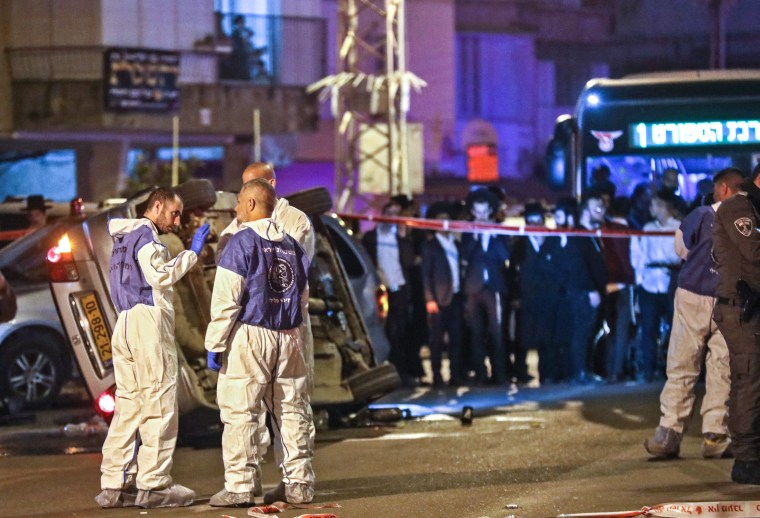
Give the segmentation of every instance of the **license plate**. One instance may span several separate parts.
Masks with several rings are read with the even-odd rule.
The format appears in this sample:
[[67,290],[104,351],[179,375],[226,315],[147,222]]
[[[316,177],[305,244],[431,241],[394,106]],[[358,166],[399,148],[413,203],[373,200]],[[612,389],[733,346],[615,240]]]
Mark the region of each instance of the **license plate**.
[[99,304],[94,294],[89,294],[81,297],[81,304],[89,324],[101,362],[106,363],[112,361],[111,337]]

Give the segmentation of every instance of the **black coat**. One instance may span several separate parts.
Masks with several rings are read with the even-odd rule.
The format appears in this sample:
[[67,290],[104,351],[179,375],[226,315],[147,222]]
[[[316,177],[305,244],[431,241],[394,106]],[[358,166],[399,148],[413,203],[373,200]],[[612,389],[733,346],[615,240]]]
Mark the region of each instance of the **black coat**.
[[607,268],[600,240],[594,237],[576,236],[569,237],[566,246],[562,248],[558,247],[554,254],[559,254],[559,265],[564,277],[564,286],[567,291],[598,291],[601,295],[605,295],[607,280]]
[[552,260],[553,242],[558,238],[552,237],[546,237],[537,252],[527,236],[521,236],[513,240],[509,267],[510,283],[510,298],[523,300],[530,299],[544,299],[548,292],[552,292],[557,290],[556,266]]
[[[498,235],[490,235],[487,251],[483,251],[479,234],[466,233],[462,239],[460,258],[464,266],[464,275],[462,281],[462,291],[468,294],[480,292],[484,288],[496,293],[504,295],[508,292],[506,264],[510,256],[509,244],[505,237]],[[488,281],[484,281],[484,270],[488,272]]]
[[[421,248],[422,262],[422,274],[425,297],[425,301],[434,301],[440,306],[449,306],[453,299],[454,294],[453,289],[453,281],[450,267],[445,250],[436,237],[427,240],[423,243]],[[461,258],[461,252],[459,243],[455,241],[457,249]],[[461,278],[461,267],[460,269],[460,280]]]

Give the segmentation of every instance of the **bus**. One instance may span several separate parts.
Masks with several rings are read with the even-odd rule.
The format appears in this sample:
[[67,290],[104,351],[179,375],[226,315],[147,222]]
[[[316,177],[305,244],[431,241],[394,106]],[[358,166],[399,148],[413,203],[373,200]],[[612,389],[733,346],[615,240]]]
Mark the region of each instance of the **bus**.
[[668,72],[628,76],[621,79],[594,79],[588,82],[579,98],[574,115],[564,115],[557,119],[554,136],[547,149],[547,165],[550,183],[556,187],[570,188],[578,199],[593,182],[594,171],[605,165],[610,171],[610,180],[616,185],[616,195],[630,196],[636,185],[645,182],[659,186],[663,171],[673,168],[679,171],[679,193],[686,201],[697,197],[697,182],[730,165],[749,173],[760,157],[760,70],[714,70],[710,71]]

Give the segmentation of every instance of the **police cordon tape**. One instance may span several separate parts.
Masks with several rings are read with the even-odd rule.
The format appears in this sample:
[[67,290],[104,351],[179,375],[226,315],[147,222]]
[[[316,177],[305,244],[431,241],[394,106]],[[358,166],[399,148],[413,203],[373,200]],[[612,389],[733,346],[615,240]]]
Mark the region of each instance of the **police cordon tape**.
[[14,230],[0,231],[0,241],[13,241],[22,237],[30,233],[30,229],[23,229],[19,230]]
[[699,516],[701,518],[755,518],[760,517],[760,501],[730,501],[726,502],[701,502],[679,503],[664,503],[634,511],[567,514],[560,514],[555,518],[629,518],[640,517],[678,518]]
[[438,231],[446,231],[464,233],[481,233],[485,232],[492,235],[535,236],[576,236],[614,238],[628,238],[636,236],[667,236],[671,237],[676,233],[673,231],[648,231],[613,229],[600,228],[595,230],[573,229],[551,229],[546,227],[522,225],[518,226],[509,226],[497,223],[482,223],[469,221],[432,219],[404,217],[379,216],[364,214],[358,214],[338,213],[339,218],[382,223],[394,223],[413,228]]

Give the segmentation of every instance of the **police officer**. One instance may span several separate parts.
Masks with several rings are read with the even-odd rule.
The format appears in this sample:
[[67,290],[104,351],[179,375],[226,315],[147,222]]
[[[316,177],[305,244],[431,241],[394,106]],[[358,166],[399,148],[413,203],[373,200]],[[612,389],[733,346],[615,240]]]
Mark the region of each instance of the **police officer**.
[[737,195],[723,202],[717,211],[713,231],[714,254],[719,276],[714,319],[725,339],[728,346],[730,370],[730,387],[728,423],[735,460],[731,474],[733,482],[760,485],[760,350],[756,336],[760,329],[760,311],[747,304],[753,291],[760,294],[760,233],[757,228],[760,223],[760,167],[758,165]]

